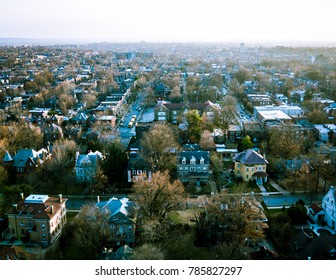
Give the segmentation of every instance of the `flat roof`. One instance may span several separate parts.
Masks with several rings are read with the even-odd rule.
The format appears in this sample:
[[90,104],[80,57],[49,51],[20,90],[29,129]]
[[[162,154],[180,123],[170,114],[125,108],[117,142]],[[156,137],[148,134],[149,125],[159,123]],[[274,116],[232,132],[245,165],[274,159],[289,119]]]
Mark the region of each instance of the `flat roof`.
[[291,117],[286,114],[283,112],[279,110],[271,110],[267,111],[259,111],[258,113],[262,116],[265,121],[274,120],[280,120],[278,119],[285,120],[291,120]]
[[28,196],[25,200],[26,203],[43,203],[47,201],[49,199],[48,195],[32,194]]

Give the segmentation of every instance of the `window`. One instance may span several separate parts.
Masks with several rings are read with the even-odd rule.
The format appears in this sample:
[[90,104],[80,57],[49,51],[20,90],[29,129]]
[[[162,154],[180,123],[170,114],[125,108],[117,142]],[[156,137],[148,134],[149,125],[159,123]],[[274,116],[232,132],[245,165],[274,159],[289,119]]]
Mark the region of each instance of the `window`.
[[249,172],[249,168],[247,166],[246,171],[247,172]]
[[197,170],[197,172],[201,172],[201,167],[198,167]]
[[24,222],[21,221],[20,224],[20,226],[24,226]]
[[42,230],[45,230],[45,224],[42,224],[41,226]]
[[183,167],[179,167],[179,170],[182,171],[183,171]]
[[25,233],[23,228],[22,230],[21,228],[21,234],[24,234]]
[[196,164],[196,159],[193,155],[190,160],[190,164]]
[[193,172],[197,171],[196,170],[196,167],[190,167],[190,171]]
[[249,175],[246,175],[246,179],[249,179]]
[[207,170],[207,168],[205,167],[203,167],[203,172],[206,172]]
[[188,172],[188,167],[185,167],[185,172]]

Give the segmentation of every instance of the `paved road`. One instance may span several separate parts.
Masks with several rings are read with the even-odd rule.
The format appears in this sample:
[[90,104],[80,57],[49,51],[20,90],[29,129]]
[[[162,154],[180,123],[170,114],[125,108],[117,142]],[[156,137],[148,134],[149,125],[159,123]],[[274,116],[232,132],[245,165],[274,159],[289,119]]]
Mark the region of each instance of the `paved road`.
[[[311,196],[306,194],[292,195],[290,194],[286,195],[279,194],[275,195],[255,195],[260,199],[264,201],[268,208],[280,208],[284,206],[288,207],[294,204],[301,199],[308,205],[314,203],[321,204],[322,200],[323,194],[319,194]],[[68,210],[79,210],[83,205],[92,203],[94,205],[97,201],[97,196],[88,196],[88,198],[81,196],[69,196],[66,205]],[[107,200],[112,196],[120,198],[124,196],[119,194],[118,195],[104,196],[99,197],[101,202]],[[191,201],[188,202],[191,203]]]

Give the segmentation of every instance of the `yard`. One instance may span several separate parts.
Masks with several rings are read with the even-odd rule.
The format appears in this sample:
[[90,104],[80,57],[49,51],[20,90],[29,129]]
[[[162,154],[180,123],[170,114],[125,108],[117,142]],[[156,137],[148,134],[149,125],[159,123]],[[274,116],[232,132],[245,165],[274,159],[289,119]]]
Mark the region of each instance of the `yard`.
[[194,219],[194,214],[192,210],[185,210],[183,211],[176,211],[170,214],[170,218],[172,219],[174,223],[188,224],[189,228],[183,236],[179,239],[174,240],[167,248],[167,259],[176,260],[180,259],[181,260],[185,259],[202,260],[207,260],[214,259],[214,254],[209,248],[205,247],[198,247],[193,244],[196,239],[196,223],[191,221]]

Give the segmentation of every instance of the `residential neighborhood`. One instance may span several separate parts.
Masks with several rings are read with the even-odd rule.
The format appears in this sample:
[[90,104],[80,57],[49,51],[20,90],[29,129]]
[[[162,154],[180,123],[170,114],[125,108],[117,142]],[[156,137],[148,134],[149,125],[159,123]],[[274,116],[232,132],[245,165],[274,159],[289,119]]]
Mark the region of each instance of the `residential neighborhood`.
[[43,45],[5,45],[0,47],[0,260],[30,259],[169,260],[204,260],[227,259],[272,260],[335,259],[336,245],[336,75],[335,68],[336,48],[267,46],[213,43],[195,44],[194,43],[106,43]]

